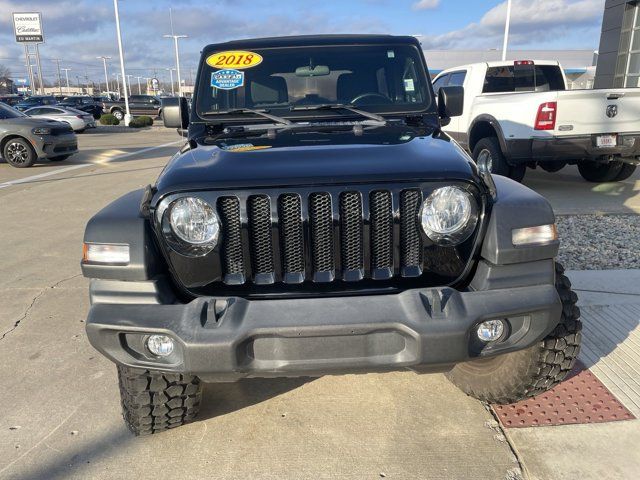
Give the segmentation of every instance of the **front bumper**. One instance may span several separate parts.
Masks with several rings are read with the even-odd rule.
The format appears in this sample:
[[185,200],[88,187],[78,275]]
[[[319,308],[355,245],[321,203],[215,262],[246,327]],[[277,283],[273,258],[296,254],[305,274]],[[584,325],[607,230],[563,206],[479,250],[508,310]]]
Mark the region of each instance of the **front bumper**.
[[[540,340],[557,325],[561,312],[561,304],[554,285],[536,285],[516,288],[462,292],[449,288],[416,289],[393,295],[298,299],[260,300],[251,301],[240,298],[199,298],[187,304],[163,305],[93,304],[87,322],[88,339],[94,347],[118,364],[147,369],[195,374],[207,381],[233,381],[243,377],[311,376],[369,371],[381,371],[407,368],[419,371],[446,370],[457,362],[523,349]],[[476,339],[475,328],[481,321],[500,318],[508,321],[508,335],[502,341],[487,345]],[[146,336],[154,333],[170,335],[176,343],[173,355],[165,358],[156,358],[145,349]]]
[[633,163],[638,161],[640,154],[640,133],[619,134],[617,138],[617,145],[612,147],[597,147],[597,135],[592,135],[538,138],[519,140],[507,140],[507,156],[511,162],[526,161],[560,161],[597,160],[613,156],[620,160],[627,160]]
[[78,149],[77,137],[73,132],[68,134],[60,135],[46,135],[37,137],[33,143],[39,158],[46,158],[77,153]]

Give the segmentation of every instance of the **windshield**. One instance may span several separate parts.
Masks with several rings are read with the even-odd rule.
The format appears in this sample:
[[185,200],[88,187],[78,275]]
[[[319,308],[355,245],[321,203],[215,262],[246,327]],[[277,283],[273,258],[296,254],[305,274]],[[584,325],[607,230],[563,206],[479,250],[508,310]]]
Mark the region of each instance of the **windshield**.
[[309,110],[296,109],[298,107],[333,104],[350,105],[373,113],[404,113],[424,111],[431,105],[430,91],[419,50],[412,45],[392,46],[379,45],[349,46],[338,46],[271,48],[248,51],[219,52],[208,55],[201,68],[199,86],[197,94],[197,113],[202,117],[239,109],[263,109],[282,116],[309,116]]
[[9,119],[23,117],[28,116],[21,112],[5,104],[0,103],[0,119],[4,120],[5,119]]

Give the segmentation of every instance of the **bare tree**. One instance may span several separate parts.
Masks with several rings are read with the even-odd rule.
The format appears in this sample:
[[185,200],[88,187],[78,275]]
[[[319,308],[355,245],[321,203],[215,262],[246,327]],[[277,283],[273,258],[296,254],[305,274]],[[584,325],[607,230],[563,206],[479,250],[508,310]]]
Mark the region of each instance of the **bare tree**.
[[11,76],[11,72],[10,69],[2,64],[0,64],[0,78],[7,78]]

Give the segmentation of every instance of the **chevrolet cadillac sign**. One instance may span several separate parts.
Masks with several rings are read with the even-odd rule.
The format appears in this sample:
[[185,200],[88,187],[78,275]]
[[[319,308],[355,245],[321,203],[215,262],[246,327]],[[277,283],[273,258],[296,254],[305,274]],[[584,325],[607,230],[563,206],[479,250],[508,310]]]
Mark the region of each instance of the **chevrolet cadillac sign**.
[[40,43],[44,42],[44,37],[41,20],[41,13],[13,13],[14,31],[17,43]]

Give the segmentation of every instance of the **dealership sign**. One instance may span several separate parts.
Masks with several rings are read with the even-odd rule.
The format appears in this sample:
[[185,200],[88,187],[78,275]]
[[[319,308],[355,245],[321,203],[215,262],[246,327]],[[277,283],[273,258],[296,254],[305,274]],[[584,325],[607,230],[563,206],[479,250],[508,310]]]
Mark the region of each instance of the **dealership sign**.
[[15,33],[16,41],[20,43],[39,43],[44,42],[44,37],[41,20],[41,13],[13,13],[14,33]]

